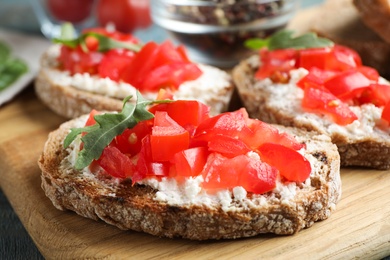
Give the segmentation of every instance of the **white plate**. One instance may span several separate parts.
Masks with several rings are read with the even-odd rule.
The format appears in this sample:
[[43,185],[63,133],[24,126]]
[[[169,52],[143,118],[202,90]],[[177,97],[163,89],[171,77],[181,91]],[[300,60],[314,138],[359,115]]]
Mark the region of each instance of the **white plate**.
[[11,85],[6,88],[0,92],[0,106],[9,101],[13,98],[26,87],[27,87],[37,74],[39,69],[39,61],[42,54],[50,45],[50,41],[42,37],[19,33],[17,32],[0,29],[0,41],[4,42],[10,47],[12,51],[12,55],[21,59],[25,61],[28,67],[28,71],[20,77]]

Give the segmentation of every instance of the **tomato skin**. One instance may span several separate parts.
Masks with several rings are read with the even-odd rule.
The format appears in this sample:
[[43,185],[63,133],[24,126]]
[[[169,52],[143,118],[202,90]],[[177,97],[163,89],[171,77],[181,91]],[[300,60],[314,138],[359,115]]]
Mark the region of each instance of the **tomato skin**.
[[364,89],[362,91],[358,98],[360,104],[371,103],[378,107],[385,106],[390,100],[390,86],[388,85],[377,84],[373,83]]
[[131,129],[127,129],[121,134],[117,136],[116,136],[115,140],[116,146],[122,153],[127,154],[134,155],[140,152],[142,144],[142,139],[147,135],[151,133],[152,129],[152,121],[141,121]]
[[175,154],[172,161],[175,166],[177,176],[195,176],[199,175],[202,171],[206,163],[209,153],[207,147],[196,147],[181,151]]
[[248,152],[252,150],[241,140],[230,136],[224,135],[215,135],[208,143],[209,152],[210,151],[219,153],[226,157],[231,158],[236,157],[236,156],[248,153]]
[[181,126],[185,128],[189,125],[198,126],[200,123],[209,118],[209,114],[210,108],[204,104],[198,101],[192,100],[177,100],[170,103],[166,103],[158,104],[150,108],[149,111],[154,114],[157,111],[163,111],[167,112],[170,117]]
[[82,22],[82,21],[90,16],[92,11],[93,7],[94,0],[46,0],[46,4],[48,9],[53,16],[54,17],[59,20],[74,23]]
[[184,82],[194,80],[198,78],[202,73],[198,66],[192,63],[174,63],[170,64],[167,64],[154,69],[148,73],[139,89],[145,91],[156,91],[162,88],[167,88],[175,90]]
[[155,115],[154,125],[152,129],[152,135],[150,136],[150,140],[152,153],[152,157],[153,161],[170,161],[174,154],[183,150],[189,148],[189,132],[182,127],[178,124],[164,112],[157,111]]
[[353,97],[353,92],[355,92],[359,89],[364,88],[370,85],[372,82],[361,73],[355,70],[347,70],[328,80],[324,84],[325,88],[326,88],[333,94],[337,97],[341,99],[349,99]]
[[278,169],[280,174],[288,180],[291,181],[303,182],[310,176],[311,170],[311,166],[308,160],[295,150],[289,148],[279,144],[271,143],[266,143],[261,145],[258,149],[260,154],[261,160]]
[[98,68],[98,72],[101,77],[107,77],[114,81],[118,81],[122,78],[127,66],[131,63],[134,57],[134,52],[121,49],[113,49],[108,51],[102,59]]
[[332,50],[332,49],[327,47],[325,48],[313,48],[300,50],[299,52],[298,67],[300,67],[304,68],[308,70],[312,69],[313,67],[319,69],[323,70],[327,70],[328,69],[326,65]]
[[99,52],[89,52],[87,53],[82,50],[80,46],[76,47],[75,49],[65,46],[61,46],[60,53],[58,60],[60,64],[61,69],[69,71],[71,75],[78,73],[83,73],[96,74],[98,71],[98,67],[100,63],[103,58],[104,54]]
[[390,102],[388,102],[384,107],[382,113],[381,118],[388,122],[389,124],[390,122]]
[[303,89],[306,87],[315,87],[320,88],[324,87],[324,83],[336,75],[337,75],[337,72],[327,70],[323,70],[316,67],[313,67],[309,69],[309,73],[297,82],[297,86]]
[[264,79],[272,76],[276,72],[288,73],[292,69],[296,68],[298,51],[294,49],[280,49],[272,51],[268,51],[267,49],[261,49],[260,52],[261,61],[262,63],[259,69],[256,73],[254,78],[260,79]]
[[349,106],[336,97],[329,91],[327,89],[323,89],[306,87],[304,91],[304,96],[302,102],[302,107],[309,111],[326,114],[333,118],[334,122],[340,125],[346,125],[351,123],[358,118],[350,109]]
[[131,177],[135,171],[135,166],[130,159],[130,158],[125,155],[121,152],[116,147],[112,146],[107,146],[103,151],[101,157],[97,161],[100,166],[109,174],[114,177],[122,178]]
[[240,155],[236,157],[228,159],[218,154],[212,154],[207,162],[203,175],[204,179],[203,187],[207,189],[211,189],[232,188],[237,186],[241,186],[249,192],[252,192],[260,194],[267,192],[275,188],[277,172],[276,168],[244,155]]

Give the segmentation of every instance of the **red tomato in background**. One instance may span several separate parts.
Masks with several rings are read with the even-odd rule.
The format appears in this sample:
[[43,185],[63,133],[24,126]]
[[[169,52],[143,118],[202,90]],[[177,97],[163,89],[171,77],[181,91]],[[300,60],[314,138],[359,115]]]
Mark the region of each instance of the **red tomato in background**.
[[116,30],[123,32],[129,32],[133,31],[137,28],[144,28],[150,25],[151,21],[149,7],[149,0],[99,0],[97,7],[97,20],[101,26],[105,26],[110,22],[115,25]]
[[95,0],[46,0],[47,7],[51,14],[57,19],[62,21],[66,21],[74,23],[80,22],[87,18],[91,13],[94,1]]

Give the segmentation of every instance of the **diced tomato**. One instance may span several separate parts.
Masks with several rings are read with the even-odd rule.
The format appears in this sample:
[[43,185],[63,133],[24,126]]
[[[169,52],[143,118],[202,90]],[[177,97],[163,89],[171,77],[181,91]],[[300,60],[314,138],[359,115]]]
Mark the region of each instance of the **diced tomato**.
[[119,81],[123,76],[123,74],[132,61],[134,57],[134,52],[122,49],[113,49],[108,51],[102,59],[98,69],[99,74],[102,78],[107,77],[115,81]]
[[153,161],[168,161],[172,159],[174,154],[183,150],[189,148],[189,132],[187,131],[168,116],[167,112],[157,111],[155,115],[154,125],[152,129],[152,134],[150,138],[151,148]]
[[327,70],[327,62],[332,51],[332,48],[326,47],[324,48],[315,48],[303,49],[299,51],[298,67],[300,67],[304,68],[308,70],[315,68],[323,70]]
[[358,99],[360,104],[371,103],[378,107],[385,106],[390,100],[390,85],[376,84],[372,84],[365,88]]
[[251,192],[258,194],[262,194],[268,192],[272,190],[276,187],[276,179],[278,175],[278,170],[274,167],[270,165],[249,157],[245,156],[245,157],[237,158],[239,159],[234,161],[239,164],[241,158],[245,158],[244,162],[246,163],[246,167],[240,178],[239,182],[239,186],[242,186],[246,191]]
[[149,176],[159,176],[157,177],[169,176],[170,170],[170,162],[158,162],[153,159],[151,140],[151,136],[147,135],[142,139],[142,143],[140,152],[134,157],[138,159],[136,165],[136,171],[132,178],[133,183],[141,180]]
[[379,80],[379,76],[380,76],[377,70],[371,67],[365,66],[360,66],[356,68],[356,70],[363,74],[366,77],[372,81],[378,82],[377,81]]
[[161,88],[167,88],[175,90],[184,82],[194,80],[198,78],[202,73],[196,64],[190,63],[177,62],[163,65],[156,68],[148,73],[145,77],[145,79],[142,84],[137,87],[142,91],[157,91]]
[[261,145],[268,142],[277,143],[295,150],[299,150],[305,147],[305,145],[299,142],[292,136],[286,133],[281,133],[276,128],[271,125],[256,119],[249,119],[249,123],[248,125],[252,131],[252,133],[245,137],[243,137],[247,144],[254,150],[255,150]]
[[100,112],[94,109],[92,109],[86,122],[85,126],[91,126],[95,124],[96,124],[95,117],[94,119],[95,115],[100,114]]
[[356,94],[358,89],[364,90],[363,89],[371,84],[371,81],[361,73],[355,70],[348,70],[333,77],[329,80],[324,83],[324,86],[333,94],[337,97],[341,99],[346,100],[353,98]]
[[209,118],[209,112],[210,108],[206,105],[198,101],[192,100],[178,100],[173,102],[160,104],[154,106],[149,109],[150,112],[154,113],[157,111],[163,111],[167,112],[170,117],[176,122],[183,127],[185,127],[189,125],[198,126],[200,123]]
[[309,69],[309,73],[304,77],[300,79],[297,83],[297,86],[303,89],[306,87],[315,87],[322,88],[325,82],[338,74],[337,73],[333,71],[318,69],[317,67],[313,67]]
[[60,68],[69,71],[71,75],[78,73],[83,73],[96,74],[98,71],[98,67],[104,55],[103,53],[99,52],[84,52],[79,45],[74,49],[64,45],[65,46],[61,46],[60,54],[58,60],[60,64]]
[[132,62],[126,69],[122,79],[137,88],[141,85],[145,75],[153,69],[154,61],[156,57],[158,50],[158,44],[154,42],[147,42],[142,48],[135,56]]
[[228,135],[234,137],[239,137],[240,133],[246,126],[246,121],[248,117],[248,114],[245,108],[240,109],[232,112],[226,112],[210,118],[205,120],[200,124],[196,130],[195,137],[203,137],[207,136],[207,141],[209,141],[213,136],[217,134]]
[[248,153],[248,152],[252,150],[240,139],[225,135],[215,135],[208,143],[208,147],[211,152],[216,152],[221,154],[229,158]]
[[217,154],[213,154],[209,158],[203,174],[204,180],[203,187],[209,189],[234,188],[232,187],[241,186],[249,192],[260,193],[264,193],[270,191],[275,187],[276,183],[277,170],[270,166],[257,160],[244,155],[240,155],[230,159],[225,158]]
[[337,44],[333,46],[333,49],[331,57],[327,62],[328,64],[327,69],[332,70],[344,71],[349,69],[358,67],[362,65],[362,62],[360,57],[357,52],[345,46],[339,45],[338,46]]
[[282,73],[284,72],[287,73],[292,69],[296,68],[298,51],[294,49],[281,49],[270,51],[266,49],[261,49],[260,52],[261,65],[255,75],[256,79],[264,79],[272,76],[275,72]]
[[[202,173],[204,181],[202,184],[203,188],[208,189],[228,189],[237,186],[239,178],[239,174],[242,170],[237,170],[232,167],[223,173],[221,167],[222,163],[228,159],[221,154],[215,153],[211,153],[208,158],[205,166]],[[240,168],[243,165],[239,165]]]
[[103,151],[101,157],[97,161],[100,166],[109,174],[114,177],[122,178],[131,177],[135,171],[135,166],[131,160],[131,159],[121,152],[116,147],[112,146],[107,146]]
[[389,123],[390,123],[390,102],[388,102],[384,107],[382,113],[381,118],[385,120]]
[[304,96],[302,102],[302,107],[312,112],[321,113],[331,116],[336,123],[342,125],[346,125],[351,123],[358,118],[350,109],[348,105],[344,103],[326,89],[322,89],[306,87],[304,91]]
[[280,174],[285,178],[290,181],[295,181],[302,182],[306,180],[310,175],[311,171],[311,167],[310,163],[306,158],[296,151],[282,145],[274,143],[265,143],[258,148],[260,154],[261,160],[271,165],[278,169]]
[[195,176],[199,175],[202,171],[206,163],[209,152],[208,153],[207,147],[196,147],[181,151],[175,154],[172,161],[174,163],[176,170],[176,176]]
[[85,33],[92,32],[106,36],[119,41],[135,43],[139,43],[139,40],[131,34],[129,33],[123,33],[116,30],[108,30],[104,27],[97,27],[95,28],[87,28],[82,31],[82,33]]
[[151,134],[152,130],[152,121],[148,120],[146,121],[142,121],[138,123],[134,127],[130,129],[126,129],[123,133],[115,137],[116,146],[122,153],[127,154],[134,155],[140,152],[141,147],[142,143],[142,139],[147,135]]

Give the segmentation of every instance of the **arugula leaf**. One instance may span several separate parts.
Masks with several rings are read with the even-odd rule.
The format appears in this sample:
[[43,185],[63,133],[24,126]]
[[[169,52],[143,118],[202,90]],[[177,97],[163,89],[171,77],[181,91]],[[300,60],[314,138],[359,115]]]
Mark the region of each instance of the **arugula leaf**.
[[67,148],[74,140],[78,135],[84,132],[87,133],[80,139],[84,144],[83,148],[79,153],[76,161],[75,168],[80,170],[89,165],[94,159],[98,159],[101,155],[104,148],[118,135],[124,132],[128,128],[132,128],[140,121],[151,119],[155,116],[147,110],[147,106],[156,103],[165,103],[172,102],[172,100],[166,100],[150,101],[143,98],[141,94],[137,90],[137,97],[136,104],[128,102],[131,96],[125,98],[122,110],[120,113],[108,113],[95,115],[96,125],[80,128],[72,128],[71,131],[64,140],[64,148]]
[[294,32],[290,30],[285,29],[279,31],[268,37],[264,39],[257,38],[249,39],[243,44],[247,47],[251,49],[256,50],[266,47],[270,50],[283,49],[292,48],[297,49],[316,48],[332,46],[335,44],[328,39],[319,37],[314,33],[310,32],[296,37],[292,37]]
[[68,23],[64,23],[61,28],[61,38],[54,38],[53,41],[55,43],[62,44],[69,47],[74,48],[80,44],[84,52],[88,52],[88,49],[86,45],[86,39],[89,37],[93,37],[98,40],[99,46],[97,51],[101,52],[105,52],[112,49],[121,48],[129,50],[136,52],[139,52],[143,45],[126,42],[119,41],[98,33],[94,32],[88,32],[81,34],[78,38],[76,35],[75,30],[72,24]]

